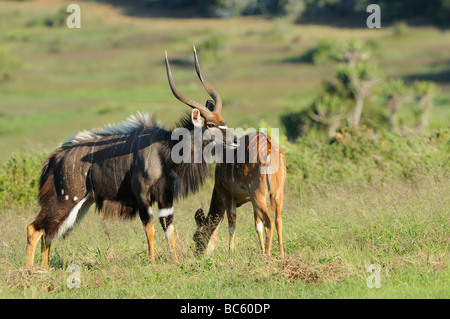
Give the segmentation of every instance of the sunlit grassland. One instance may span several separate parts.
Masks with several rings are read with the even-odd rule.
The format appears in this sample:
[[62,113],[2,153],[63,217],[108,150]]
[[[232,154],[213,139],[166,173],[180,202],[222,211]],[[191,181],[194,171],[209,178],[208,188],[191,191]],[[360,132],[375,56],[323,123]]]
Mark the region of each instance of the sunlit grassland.
[[[81,29],[73,30],[63,27],[31,27],[26,25],[35,18],[53,16],[61,7],[52,2],[26,3],[1,2],[0,42],[21,64],[10,81],[1,84],[0,126],[1,160],[6,160],[12,151],[19,150],[23,151],[34,145],[49,151],[62,140],[82,129],[88,129],[123,120],[128,115],[137,111],[153,111],[161,121],[171,127],[187,108],[173,98],[167,84],[163,60],[165,49],[173,62],[174,76],[180,91],[202,102],[207,96],[197,79],[192,64],[192,45],[201,46],[206,41],[218,41],[223,44],[218,57],[199,50],[203,72],[220,92],[225,103],[224,114],[230,126],[257,126],[262,118],[271,126],[280,126],[279,118],[272,115],[288,108],[305,107],[318,92],[321,82],[334,76],[334,64],[318,65],[289,61],[299,56],[321,39],[343,39],[358,38],[376,43],[375,58],[386,75],[403,77],[449,72],[448,54],[450,33],[432,28],[411,28],[406,35],[395,36],[389,27],[378,30],[348,29],[309,25],[294,25],[282,20],[268,20],[260,18],[210,19],[171,19],[130,17],[122,14],[120,9],[91,2],[81,3],[83,22]],[[448,81],[440,81],[444,88],[432,113],[432,121],[444,126],[449,120],[449,104]]]
[[[182,201],[175,207],[176,238],[180,260],[180,265],[172,265],[162,229],[156,224],[156,263],[150,265],[144,231],[139,220],[128,221],[104,220],[92,210],[81,224],[65,239],[54,240],[51,257],[51,272],[37,268],[28,271],[24,269],[25,228],[38,209],[34,203],[22,211],[9,210],[3,213],[0,227],[3,233],[0,271],[2,278],[0,289],[0,297],[79,298],[296,298],[444,298],[449,296],[448,242],[449,196],[449,179],[424,176],[414,183],[395,181],[379,185],[345,184],[300,189],[288,188],[283,216],[284,226],[284,244],[287,256],[283,259],[278,258],[277,239],[270,259],[261,257],[253,222],[253,213],[249,204],[238,209],[236,248],[234,253],[227,252],[228,233],[226,222],[221,225],[218,246],[210,258],[199,258],[193,253],[192,236],[195,230],[193,212],[200,206],[208,206],[212,184],[210,180],[199,194]],[[381,289],[369,289],[366,284],[368,274],[365,269],[371,264],[381,264]],[[69,274],[65,271],[71,263],[81,267],[81,288],[70,289],[65,285]]]

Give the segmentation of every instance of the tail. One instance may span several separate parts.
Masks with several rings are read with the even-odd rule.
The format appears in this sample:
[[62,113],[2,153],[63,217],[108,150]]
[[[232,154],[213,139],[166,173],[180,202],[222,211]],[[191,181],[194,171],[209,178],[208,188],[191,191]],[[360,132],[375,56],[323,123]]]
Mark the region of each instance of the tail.
[[[271,211],[275,211],[278,204],[280,200],[282,201],[284,189],[284,184],[286,175],[285,164],[284,158],[278,155],[279,161],[278,172],[270,174],[268,172],[266,175],[268,186],[270,197],[270,201]],[[266,167],[267,171],[269,169]]]

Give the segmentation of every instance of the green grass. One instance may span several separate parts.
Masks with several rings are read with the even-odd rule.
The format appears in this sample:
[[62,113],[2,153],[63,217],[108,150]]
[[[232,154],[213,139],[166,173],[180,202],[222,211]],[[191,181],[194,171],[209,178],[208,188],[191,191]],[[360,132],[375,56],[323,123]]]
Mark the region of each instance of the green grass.
[[[0,298],[285,298],[446,298],[449,294],[449,254],[450,182],[448,167],[448,133],[441,132],[435,137],[423,136],[406,139],[387,134],[373,143],[352,131],[352,140],[342,144],[318,145],[311,141],[296,145],[284,144],[288,166],[283,213],[283,235],[286,258],[279,258],[276,238],[271,258],[264,258],[260,252],[250,203],[238,209],[236,252],[230,253],[227,248],[228,234],[227,225],[222,225],[219,232],[219,243],[213,255],[207,258],[195,256],[192,237],[195,230],[193,214],[198,207],[208,208],[213,181],[211,176],[200,192],[178,202],[175,207],[176,240],[181,263],[175,266],[171,261],[163,233],[156,224],[156,264],[150,264],[143,228],[139,220],[127,221],[104,219],[92,209],[84,221],[65,239],[53,240],[49,271],[39,268],[25,269],[26,227],[39,211],[36,199],[39,173],[44,154],[30,156],[17,154],[0,168],[0,209],[2,213],[0,228],[2,235],[0,257]],[[381,289],[368,289],[366,268],[372,264],[381,265]],[[66,286],[67,266],[75,264],[81,268],[81,289],[70,289]]]
[[[18,61],[20,68],[15,71],[11,80],[0,84],[1,103],[0,108],[0,161],[7,161],[12,151],[23,151],[31,145],[39,145],[39,149],[51,150],[61,141],[82,129],[88,129],[119,121],[137,110],[153,111],[162,122],[172,125],[180,114],[188,110],[172,96],[168,87],[163,63],[164,51],[168,49],[170,60],[184,61],[183,65],[173,65],[173,72],[179,90],[198,101],[205,101],[207,96],[196,77],[192,63],[192,43],[202,48],[202,43],[209,43],[223,39],[220,58],[216,60],[207,47],[199,51],[203,72],[219,91],[224,101],[224,115],[231,126],[256,125],[262,117],[271,125],[280,126],[279,117],[273,115],[288,107],[301,108],[309,103],[324,79],[331,79],[335,73],[333,64],[319,65],[285,61],[299,56],[316,45],[317,41],[332,38],[336,40],[355,38],[376,43],[374,58],[385,74],[390,76],[415,77],[426,76],[431,80],[436,79],[442,90],[431,116],[431,124],[445,126],[450,118],[450,104],[448,72],[449,31],[442,31],[432,28],[409,28],[407,35],[395,36],[392,27],[378,30],[360,29],[346,29],[309,25],[293,25],[281,20],[274,21],[251,17],[227,19],[166,19],[126,17],[118,9],[91,2],[82,2],[82,29],[73,30],[63,27],[29,27],[29,22],[37,19],[55,16],[60,8],[51,3],[27,3],[2,2],[0,30],[0,46],[8,50]],[[98,111],[106,106],[107,112]]]
[[[92,211],[80,225],[64,240],[54,240],[49,271],[38,268],[31,270],[24,269],[26,240],[25,229],[39,209],[35,204],[21,211],[9,209],[3,212],[0,227],[2,234],[0,298],[277,298],[448,298],[449,292],[448,222],[450,215],[450,186],[447,178],[424,176],[415,182],[398,181],[377,185],[365,185],[348,183],[301,190],[291,189],[287,191],[283,215],[286,258],[277,258],[277,244],[275,238],[272,259],[263,258],[260,254],[250,204],[238,209],[236,251],[230,254],[227,249],[228,233],[226,225],[221,225],[218,246],[210,258],[199,258],[193,254],[192,237],[194,230],[193,211],[202,204],[207,204],[211,182],[198,194],[177,204],[175,217],[177,246],[181,261],[179,265],[172,265],[162,230],[156,227],[156,263],[150,265],[144,231],[139,220],[127,221],[105,220]],[[366,285],[366,268],[371,264],[379,264],[381,268],[381,289],[369,289]],[[70,273],[65,271],[71,263],[81,267],[81,289],[69,289],[65,284]]]

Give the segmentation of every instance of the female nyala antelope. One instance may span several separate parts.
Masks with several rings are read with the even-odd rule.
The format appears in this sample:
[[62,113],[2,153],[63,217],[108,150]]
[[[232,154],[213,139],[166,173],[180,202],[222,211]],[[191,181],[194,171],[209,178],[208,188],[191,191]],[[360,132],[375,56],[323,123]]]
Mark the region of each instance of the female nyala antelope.
[[[280,256],[284,256],[282,240],[282,221],[281,216],[284,184],[286,176],[286,163],[283,151],[273,139],[261,132],[246,134],[238,140],[240,146],[234,152],[234,161],[221,163],[217,163],[215,173],[215,184],[207,217],[206,218],[202,209],[198,209],[195,215],[197,226],[194,238],[198,252],[210,254],[214,248],[217,237],[218,227],[223,219],[225,210],[227,214],[230,238],[229,243],[230,250],[234,251],[234,238],[236,227],[236,208],[251,200],[253,206],[255,226],[259,238],[262,254],[270,255],[274,224],[278,234]],[[267,209],[266,200],[268,193],[270,197],[270,207],[276,214],[274,223]],[[239,151],[242,146],[245,157],[243,161],[239,160]],[[265,244],[263,237],[263,226],[265,229],[266,237]]]
[[[156,124],[149,114],[133,116],[121,124],[90,132],[82,132],[67,141],[48,158],[42,170],[39,187],[39,200],[41,209],[35,220],[27,227],[27,266],[33,265],[37,241],[42,237],[42,247],[41,266],[48,267],[50,246],[53,238],[65,236],[85,215],[95,201],[97,209],[105,215],[117,215],[123,218],[132,218],[138,212],[146,233],[151,261],[154,262],[154,232],[152,204],[156,202],[158,206],[158,216],[167,240],[173,261],[177,262],[174,237],[173,203],[176,198],[197,191],[207,176],[208,164],[202,159],[200,163],[174,162],[171,155],[172,148],[180,141],[172,138],[172,131],[168,131]],[[206,90],[214,101],[207,101],[207,107],[182,95],[175,87],[166,53],[165,62],[170,88],[177,99],[193,108],[189,118],[182,118],[178,127],[186,128],[190,134],[191,152],[199,145],[194,145],[194,127],[215,136],[222,132],[223,139],[214,143],[224,146],[237,147],[234,135],[230,133],[221,114],[222,104],[220,96],[202,76],[194,47],[195,67],[199,78]],[[206,147],[207,142],[202,140],[201,147]]]

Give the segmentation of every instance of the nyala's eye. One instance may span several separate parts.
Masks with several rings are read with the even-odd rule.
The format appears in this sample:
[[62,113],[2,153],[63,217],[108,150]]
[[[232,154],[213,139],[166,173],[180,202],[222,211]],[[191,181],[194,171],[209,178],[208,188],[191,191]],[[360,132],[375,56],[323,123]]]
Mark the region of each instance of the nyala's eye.
[[208,123],[207,126],[208,128],[212,128],[215,127],[215,124],[211,123]]

